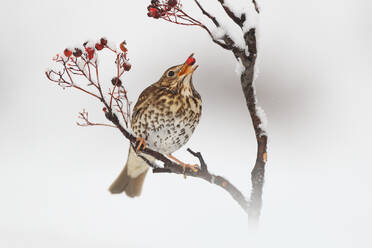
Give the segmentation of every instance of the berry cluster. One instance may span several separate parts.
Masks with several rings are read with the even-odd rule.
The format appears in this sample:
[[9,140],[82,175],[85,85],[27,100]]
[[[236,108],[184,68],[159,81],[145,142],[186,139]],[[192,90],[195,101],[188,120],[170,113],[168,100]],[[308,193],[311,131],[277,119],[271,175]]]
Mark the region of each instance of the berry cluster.
[[[105,38],[101,38],[94,41],[87,41],[80,45],[64,49],[62,54],[57,54],[52,60],[60,66],[53,69],[47,69],[45,74],[48,79],[64,89],[67,88],[74,88],[98,99],[105,104],[103,111],[107,114],[111,112],[110,119],[114,110],[116,114],[115,117],[121,116],[124,123],[128,129],[131,117],[130,103],[122,79],[123,74],[131,69],[131,65],[127,57],[128,53],[127,45],[125,41],[121,42],[117,48]],[[114,62],[116,71],[115,75],[111,80],[112,87],[108,86],[108,94],[106,98],[104,96],[107,85],[103,88],[104,85],[102,79],[99,75],[99,52],[104,49],[109,53],[114,54],[115,58]],[[83,120],[83,123],[76,123],[80,126],[93,126],[97,125],[109,126],[106,124],[101,124],[93,123],[88,120],[88,113],[84,110],[79,114],[79,118]],[[85,86],[75,82],[81,78],[86,79],[89,83]]]
[[150,5],[147,7],[148,11],[147,15],[150,17],[157,19],[163,16],[164,16],[170,11],[179,5],[179,1],[175,0],[161,0],[163,1],[156,0],[152,0]]
[[[87,42],[89,41],[84,42],[82,47],[76,47],[72,49],[66,48],[63,53],[67,58],[71,58],[73,60],[72,56],[76,58],[77,59],[83,56],[85,60],[90,61],[95,57],[96,51],[100,51],[106,48],[116,53],[117,53],[116,50],[109,47],[107,39],[103,38],[100,38],[97,43]],[[131,65],[127,59],[126,60],[126,55],[128,51],[126,47],[126,43],[124,40],[120,45],[119,47],[122,52],[120,59],[121,61],[121,67],[125,70],[123,71],[128,71],[131,69]]]
[[[89,44],[89,42],[84,42],[83,44],[87,58],[90,60],[92,60],[93,59],[95,54],[95,50],[99,51],[106,47],[107,45],[107,41],[105,38],[101,38],[94,46],[94,47]],[[82,57],[83,53],[82,49],[78,48],[75,48],[71,50],[67,48],[64,51],[64,55],[69,58],[69,57],[73,56],[76,58]]]

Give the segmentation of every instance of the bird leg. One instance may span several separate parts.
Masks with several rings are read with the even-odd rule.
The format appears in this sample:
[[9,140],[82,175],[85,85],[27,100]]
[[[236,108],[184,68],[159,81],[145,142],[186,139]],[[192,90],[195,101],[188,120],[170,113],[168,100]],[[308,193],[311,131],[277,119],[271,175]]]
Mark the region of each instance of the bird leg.
[[146,143],[144,138],[138,137],[137,136],[136,140],[138,143],[138,147],[137,145],[136,152],[138,152],[141,148],[142,145],[142,150],[145,150],[146,148]]
[[176,158],[170,154],[166,155],[171,159],[175,161],[180,164],[183,168],[183,172],[185,172],[186,168],[189,168],[195,172],[198,172],[199,165],[198,164],[194,164],[194,165],[184,163]]

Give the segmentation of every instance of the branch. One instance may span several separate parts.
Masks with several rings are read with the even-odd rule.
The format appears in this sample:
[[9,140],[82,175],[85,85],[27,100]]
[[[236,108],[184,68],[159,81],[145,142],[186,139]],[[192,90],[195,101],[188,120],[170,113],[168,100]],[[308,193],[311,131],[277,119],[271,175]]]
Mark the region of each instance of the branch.
[[[237,47],[233,40],[226,35],[222,38],[225,50],[231,50],[236,59],[241,62],[244,67],[244,70],[241,75],[241,84],[255,132],[258,146],[257,151],[256,163],[251,173],[252,188],[248,210],[249,220],[253,223],[258,221],[262,205],[262,193],[264,181],[265,166],[267,159],[267,134],[262,128],[262,121],[258,111],[257,100],[253,83],[254,79],[254,72],[257,55],[256,32],[256,28],[251,28],[250,30],[243,32],[243,26],[246,19],[246,14],[244,13],[238,16],[228,7],[225,4],[225,0],[217,0],[221,5],[228,16],[231,19],[242,29],[242,34],[249,53],[248,55],[244,49]],[[206,11],[199,2],[198,0],[194,0],[195,3],[204,15],[212,21],[216,27],[220,27],[220,24],[215,17]],[[206,26],[197,21],[199,26],[206,30],[212,39],[212,41],[216,43],[215,39],[212,34]],[[259,9],[256,0],[252,0],[251,4],[253,4],[256,12],[259,13]],[[181,8],[179,1],[177,8]]]
[[[189,149],[187,150],[193,155],[198,158],[201,164],[201,169],[196,172],[187,167],[185,171],[182,166],[172,161],[160,153],[155,151],[148,148],[145,148],[139,155],[149,166],[153,168],[153,173],[168,173],[181,174],[202,179],[219,186],[228,192],[233,198],[243,209],[248,214],[248,207],[249,203],[241,192],[225,178],[221,176],[216,176],[208,172],[207,166],[203,159],[202,155],[198,152],[196,153]],[[133,147],[137,146],[136,141],[137,143],[136,137],[131,134],[120,124],[119,120],[115,114],[110,111],[106,112],[106,118],[113,123],[130,142]],[[160,168],[152,163],[143,156],[141,156],[141,153],[147,154],[164,163],[164,168]],[[104,99],[104,104],[106,104]]]
[[239,26],[242,28],[245,20],[246,19],[245,14],[243,14],[239,17],[234,14],[229,8],[225,6],[225,1],[223,0],[218,0],[228,16]]
[[219,186],[228,191],[235,201],[237,201],[242,208],[247,212],[249,205],[249,203],[244,196],[236,187],[223,177],[214,175],[209,173],[208,170],[207,166],[200,152],[193,152],[190,148],[186,150],[199,159],[201,166],[201,178]]
[[257,49],[255,29],[253,28],[243,35],[249,51],[249,56],[238,54],[234,54],[239,57],[245,67],[245,69],[241,75],[241,82],[242,88],[255,132],[257,144],[257,153],[255,165],[251,173],[251,179],[252,187],[250,199],[250,204],[248,212],[249,218],[252,225],[256,225],[260,216],[262,205],[262,195],[264,182],[265,168],[267,157],[267,139],[268,141],[267,133],[262,128],[263,121],[258,113],[257,99],[254,86],[255,65],[257,56]]
[[257,0],[252,0],[253,3],[255,7],[256,12],[259,13],[260,13],[259,7],[256,1]]
[[[260,116],[258,113],[257,98],[255,93],[255,89],[253,84],[254,80],[256,59],[257,57],[257,50],[256,29],[252,28],[243,34],[245,42],[248,48],[249,55],[247,56],[245,52],[235,47],[232,51],[235,57],[241,61],[245,69],[241,75],[241,82],[242,88],[255,132],[257,144],[257,153],[255,165],[251,173],[251,179],[252,187],[248,212],[250,222],[254,225],[258,222],[262,206],[262,195],[264,182],[265,168],[267,157],[267,139],[268,141],[267,133],[262,128],[262,121]],[[242,28],[246,18],[245,14],[241,15],[241,17],[237,17],[229,8],[224,5],[224,0],[218,0],[229,17],[238,25]],[[210,18],[214,18],[210,14],[203,10],[200,4],[195,0],[198,6],[202,11],[202,13]],[[259,9],[255,0],[251,0],[257,13],[259,13]]]

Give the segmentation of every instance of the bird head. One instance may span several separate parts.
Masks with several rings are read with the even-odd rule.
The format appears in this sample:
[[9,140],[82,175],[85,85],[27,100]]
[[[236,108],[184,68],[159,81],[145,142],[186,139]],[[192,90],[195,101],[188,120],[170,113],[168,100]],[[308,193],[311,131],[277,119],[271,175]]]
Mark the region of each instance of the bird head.
[[169,88],[171,90],[186,94],[190,91],[189,93],[194,90],[192,83],[192,76],[195,71],[198,67],[195,63],[195,59],[192,53],[186,61],[182,64],[171,67],[166,70],[163,75],[159,82],[160,82],[161,86]]

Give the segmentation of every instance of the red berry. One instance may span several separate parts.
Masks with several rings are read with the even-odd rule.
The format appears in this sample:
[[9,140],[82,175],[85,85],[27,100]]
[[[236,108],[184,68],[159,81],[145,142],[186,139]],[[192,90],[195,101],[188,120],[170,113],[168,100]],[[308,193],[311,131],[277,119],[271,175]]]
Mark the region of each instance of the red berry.
[[196,61],[194,57],[189,57],[186,61],[187,64],[190,65],[194,65]]
[[73,54],[76,58],[80,57],[82,54],[82,53],[81,49],[77,48],[75,48]]
[[102,110],[104,111],[102,112],[104,112],[108,111],[107,110],[106,106],[105,108],[104,106]]
[[149,13],[148,15],[157,19],[160,17],[160,11],[156,8],[151,7],[150,9],[149,7]]
[[107,45],[107,39],[103,38],[101,38],[100,41],[101,45],[104,45],[102,46]]
[[129,63],[125,63],[124,62],[123,67],[125,71],[129,71],[131,68],[131,64]]
[[120,43],[120,48],[125,54],[128,50],[125,45],[126,45],[126,41],[122,41],[124,42]]
[[168,0],[168,5],[171,7],[175,7],[177,4],[178,3],[177,0]]
[[86,50],[87,54],[89,60],[93,59],[94,55],[94,49],[90,47],[88,47],[84,50]]
[[115,85],[120,87],[122,84],[121,80],[119,78],[115,77],[114,78],[113,77],[111,81],[112,85],[114,85],[115,87]]
[[72,51],[66,48],[64,51],[64,55],[67,57],[70,57],[72,55]]
[[95,44],[95,48],[99,51],[103,49],[104,47],[104,45],[97,43]]

